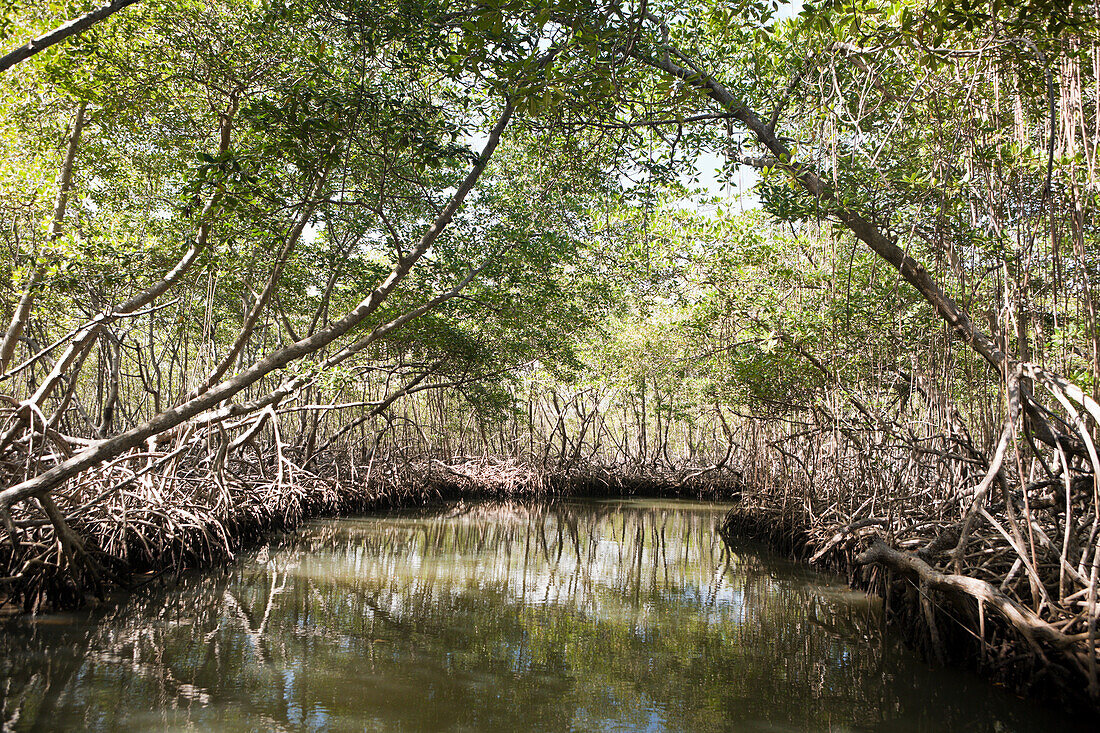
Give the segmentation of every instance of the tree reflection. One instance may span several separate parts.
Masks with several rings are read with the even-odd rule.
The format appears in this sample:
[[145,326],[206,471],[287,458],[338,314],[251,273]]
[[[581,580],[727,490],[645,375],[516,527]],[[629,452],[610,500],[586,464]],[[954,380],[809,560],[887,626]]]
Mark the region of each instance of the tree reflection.
[[455,506],[444,511],[321,521],[276,541],[226,572],[194,576],[171,588],[148,590],[96,614],[9,623],[3,638],[2,714],[7,727],[22,730],[70,727],[96,730],[179,727],[235,729],[435,729],[506,730],[623,729],[728,730],[853,728],[867,730],[1026,729],[1044,718],[964,676],[928,670],[882,639],[876,607],[860,596],[750,548],[725,546],[714,531],[723,509],[700,504],[647,501]]

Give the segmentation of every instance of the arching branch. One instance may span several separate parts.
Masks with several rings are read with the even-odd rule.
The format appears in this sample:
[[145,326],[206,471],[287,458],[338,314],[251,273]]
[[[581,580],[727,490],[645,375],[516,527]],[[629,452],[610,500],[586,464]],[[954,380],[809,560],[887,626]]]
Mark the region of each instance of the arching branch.
[[40,52],[72,36],[80,33],[117,12],[139,1],[137,0],[115,0],[109,4],[93,10],[58,27],[9,52],[0,58],[0,73]]

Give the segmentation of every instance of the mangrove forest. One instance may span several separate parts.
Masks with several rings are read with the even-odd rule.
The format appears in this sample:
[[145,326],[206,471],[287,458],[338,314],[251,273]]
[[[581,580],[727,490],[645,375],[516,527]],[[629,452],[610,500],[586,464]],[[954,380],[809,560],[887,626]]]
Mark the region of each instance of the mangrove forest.
[[1083,0],[7,0],[0,3],[0,728],[6,730],[1088,731],[1100,717],[1100,217],[1100,1]]

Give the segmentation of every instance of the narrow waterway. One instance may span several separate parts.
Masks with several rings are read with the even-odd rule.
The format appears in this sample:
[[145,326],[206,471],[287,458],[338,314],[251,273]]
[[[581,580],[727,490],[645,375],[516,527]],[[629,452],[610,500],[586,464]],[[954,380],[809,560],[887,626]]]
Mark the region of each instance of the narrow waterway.
[[725,507],[684,501],[566,501],[549,505],[475,505],[402,514],[314,521],[250,554],[227,570],[192,576],[181,584],[140,592],[100,611],[7,621],[0,646],[0,710],[4,730],[96,730],[821,731],[1053,731],[1067,722],[964,673],[930,669],[882,633],[877,604],[836,582],[750,547],[727,547],[715,533]]

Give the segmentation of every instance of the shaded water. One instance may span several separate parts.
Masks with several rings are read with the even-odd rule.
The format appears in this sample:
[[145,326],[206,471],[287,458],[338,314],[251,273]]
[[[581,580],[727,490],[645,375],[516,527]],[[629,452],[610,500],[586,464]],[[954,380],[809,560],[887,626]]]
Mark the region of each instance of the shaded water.
[[244,558],[227,571],[194,576],[179,585],[142,592],[107,611],[8,622],[0,642],[0,714],[5,730],[536,730],[833,731],[1050,730],[1067,723],[964,674],[930,669],[881,634],[876,604],[831,580],[749,548],[725,546],[714,532],[725,508],[708,504],[642,500],[569,502],[545,506],[481,505],[399,515],[316,521]]

